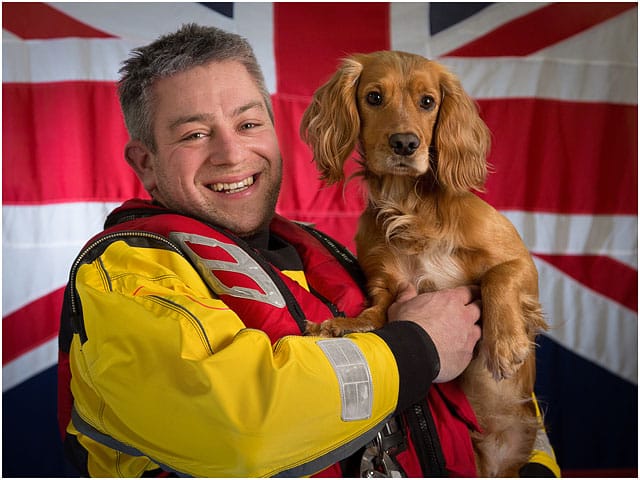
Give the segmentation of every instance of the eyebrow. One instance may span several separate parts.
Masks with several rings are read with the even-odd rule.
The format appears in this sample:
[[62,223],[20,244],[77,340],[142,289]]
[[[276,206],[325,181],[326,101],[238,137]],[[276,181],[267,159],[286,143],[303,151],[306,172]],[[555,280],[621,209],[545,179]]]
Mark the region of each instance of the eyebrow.
[[[172,120],[169,124],[169,128],[172,130],[183,124],[195,122],[211,122],[215,117],[212,113],[197,113],[195,114],[190,114],[178,117]],[[262,101],[252,101],[235,109],[232,113],[232,117],[238,116],[245,112],[255,108],[257,108],[263,111],[266,110]]]

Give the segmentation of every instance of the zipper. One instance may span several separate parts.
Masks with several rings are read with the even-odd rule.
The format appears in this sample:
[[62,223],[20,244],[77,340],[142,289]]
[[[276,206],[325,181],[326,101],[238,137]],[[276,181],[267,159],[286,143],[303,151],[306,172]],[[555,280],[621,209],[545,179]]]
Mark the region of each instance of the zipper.
[[345,313],[339,310],[337,306],[322,295],[315,289],[309,284],[309,289],[310,293],[320,300],[329,310],[334,317],[346,317]]
[[437,431],[426,400],[422,401],[413,405],[407,409],[405,419],[412,437],[421,468],[424,477],[448,477],[448,472],[446,469],[445,461]]

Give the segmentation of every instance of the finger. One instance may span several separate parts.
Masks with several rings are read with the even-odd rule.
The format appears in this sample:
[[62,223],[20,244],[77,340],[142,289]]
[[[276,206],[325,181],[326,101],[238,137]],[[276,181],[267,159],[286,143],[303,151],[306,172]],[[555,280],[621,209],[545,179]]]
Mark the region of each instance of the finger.
[[481,300],[477,299],[466,305],[471,319],[477,324],[481,320],[482,308]]
[[474,302],[479,300],[481,296],[481,291],[479,285],[469,285],[463,286],[458,288],[463,292],[465,305],[468,305]]
[[410,283],[405,283],[400,286],[400,288],[396,298],[396,302],[403,302],[411,299],[417,296],[417,291],[414,285]]

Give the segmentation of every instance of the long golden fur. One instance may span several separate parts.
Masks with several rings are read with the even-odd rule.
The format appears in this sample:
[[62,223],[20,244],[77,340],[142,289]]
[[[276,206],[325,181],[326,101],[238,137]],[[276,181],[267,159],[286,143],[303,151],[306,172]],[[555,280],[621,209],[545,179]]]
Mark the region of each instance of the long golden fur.
[[539,424],[531,398],[535,376],[535,335],[546,326],[538,300],[538,274],[531,257],[514,227],[506,218],[472,192],[483,188],[487,174],[486,158],[491,136],[475,105],[462,88],[458,79],[439,64],[409,53],[384,51],[348,57],[330,80],[318,89],[302,120],[301,135],[311,147],[322,177],[330,184],[344,179],[343,165],[355,148],[359,150],[369,202],[360,219],[356,240],[358,258],[368,280],[371,305],[358,318],[335,319],[319,324],[309,324],[309,333],[332,336],[378,328],[386,322],[386,310],[395,299],[401,285],[412,281],[421,293],[468,284],[480,284],[482,299],[482,337],[476,357],[460,379],[484,431],[472,433],[479,476],[515,476],[530,456]]

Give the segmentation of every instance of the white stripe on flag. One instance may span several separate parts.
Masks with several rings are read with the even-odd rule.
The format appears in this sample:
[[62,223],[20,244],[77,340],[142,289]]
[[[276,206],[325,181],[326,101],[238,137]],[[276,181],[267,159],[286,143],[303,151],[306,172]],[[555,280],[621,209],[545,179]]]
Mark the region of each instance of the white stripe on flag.
[[459,77],[465,90],[476,99],[525,98],[535,97],[569,101],[615,103],[633,105],[637,105],[637,65],[621,63],[617,64],[536,57],[461,58],[453,57],[445,57],[438,60]]
[[[88,81],[118,81],[120,68],[132,49],[156,39],[155,34],[141,41],[129,37],[110,39],[69,38],[40,40],[21,40],[5,31],[2,60],[3,82],[25,82],[38,83],[79,80]],[[270,93],[274,93],[276,89],[276,71],[273,38],[273,12],[271,3],[257,4],[235,4],[235,19],[226,29],[244,36],[251,44],[264,75],[267,88]],[[73,10],[79,8],[94,13],[94,6],[106,7],[100,4],[63,4]],[[121,12],[113,15],[117,21],[128,19],[127,15]],[[179,27],[180,23],[173,22],[170,28],[159,33],[168,33]],[[202,19],[194,18],[201,23],[206,24]],[[126,7],[131,4],[120,4],[128,11]],[[151,4],[147,4],[144,9],[148,9]],[[211,10],[200,6],[206,11]]]
[[58,359],[58,339],[56,337],[33,349],[12,361],[4,365],[2,369],[2,387],[4,392],[14,387],[33,376],[56,364]]
[[540,298],[550,329],[547,335],[566,348],[624,379],[637,385],[638,339],[638,318],[637,313],[599,294],[569,277],[559,270],[538,258],[534,258],[541,278],[545,280],[540,282]]
[[149,43],[161,35],[173,32],[183,24],[193,22],[201,25],[214,26],[244,36],[251,44],[265,77],[265,81],[269,92],[274,93],[276,88],[275,58],[273,40],[273,4],[269,2],[237,2],[233,4],[234,11],[233,18],[229,18],[196,2],[172,3],[153,2],[149,3],[56,3],[51,5],[94,27],[130,41],[134,47]]
[[276,65],[274,47],[273,14],[273,4],[269,2],[261,3],[250,3],[238,2],[234,4],[235,11],[234,15],[237,25],[237,33],[245,37],[253,47],[256,57],[265,77],[265,81],[268,91],[272,94],[276,92]]
[[512,222],[520,234],[529,250],[536,253],[558,255],[604,255],[619,261],[637,270],[638,242],[638,222],[636,216],[626,215],[575,215],[539,213],[520,211],[501,211]]
[[[460,22],[448,29],[442,31],[433,36],[430,43],[430,53],[434,58],[456,49],[468,43],[517,18],[546,6],[549,3],[507,2],[501,3],[500,2],[489,6],[476,14]],[[407,32],[408,36],[412,32]]]
[[[637,10],[631,10],[560,42],[526,57],[471,58],[447,57],[438,59],[459,75],[466,90],[475,98],[541,97],[561,100],[607,102],[637,105],[637,45],[627,39],[637,34]],[[497,3],[486,8],[469,18],[433,36],[429,36],[428,6],[423,3],[391,3],[391,49],[403,50],[435,59],[489,32],[507,22],[545,6],[547,3]]]
[[78,80],[91,81],[117,81],[119,77],[118,73],[122,63],[128,56],[130,50],[136,46],[132,42],[116,39],[91,39],[65,38],[63,39],[18,41],[3,43],[3,83],[14,82],[23,82],[40,83]]
[[421,3],[401,2],[391,2],[390,7],[390,26],[391,50],[398,50],[418,54],[429,58],[432,56],[430,50],[430,39],[428,9],[428,4]]
[[197,2],[141,2],[137,3],[103,2],[60,2],[49,5],[82,22],[102,31],[123,39],[130,40],[137,45],[145,44],[164,34],[174,31],[183,24],[193,22],[203,25],[215,26],[235,33],[235,21]]
[[[637,42],[628,40],[637,37],[638,9],[631,9],[563,41],[536,52],[531,56],[542,57],[575,61],[577,52],[579,52],[578,60],[597,63],[612,64],[625,64],[632,65],[637,68],[638,56]],[[575,8],[589,8],[583,6]]]
[[65,285],[71,264],[82,246],[95,234],[101,231],[107,214],[120,203],[88,203],[65,203],[36,206],[24,206],[6,205],[2,207],[3,221],[3,243],[2,247],[3,265],[3,293],[2,302],[3,318],[31,302]]

